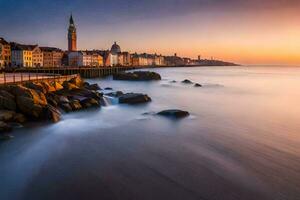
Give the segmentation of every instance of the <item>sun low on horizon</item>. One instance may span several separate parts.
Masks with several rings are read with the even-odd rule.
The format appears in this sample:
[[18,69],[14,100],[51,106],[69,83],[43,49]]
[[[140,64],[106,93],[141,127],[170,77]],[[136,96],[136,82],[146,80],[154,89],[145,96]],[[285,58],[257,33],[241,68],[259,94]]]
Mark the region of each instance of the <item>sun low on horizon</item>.
[[48,0],[16,1],[10,1],[0,0],[0,36],[8,40],[26,44],[38,44],[44,46],[51,46],[63,49],[67,48],[66,34],[69,16],[72,12],[76,24],[78,37],[78,48],[83,50],[90,49],[108,49],[115,40],[125,49],[130,52],[149,53],[156,53],[166,55],[172,55],[176,53],[183,57],[197,58],[200,54],[201,58],[212,58],[243,64],[263,64],[286,65],[300,65],[300,30],[299,17],[300,2],[295,0],[276,0],[272,1],[266,0],[254,0],[249,2],[234,0],[166,0],[140,1],[134,0],[126,2],[119,0],[111,1],[93,0],[85,1],[81,0],[69,1]]

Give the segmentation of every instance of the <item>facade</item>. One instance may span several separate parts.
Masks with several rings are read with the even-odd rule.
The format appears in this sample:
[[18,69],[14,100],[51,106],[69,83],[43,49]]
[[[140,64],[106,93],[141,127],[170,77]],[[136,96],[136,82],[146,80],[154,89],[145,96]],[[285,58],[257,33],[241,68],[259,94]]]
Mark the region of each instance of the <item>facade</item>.
[[71,51],[77,51],[77,36],[76,27],[72,16],[71,14],[69,22],[68,35],[68,50]]
[[51,47],[40,47],[41,50],[43,55],[43,67],[50,67],[48,68],[57,67],[61,67],[62,65],[62,61],[64,53],[60,49]]
[[11,63],[13,67],[33,67],[33,49],[37,46],[33,45],[26,45],[14,43],[11,43],[11,50],[12,48],[11,55],[11,59],[12,63]]
[[11,47],[9,43],[2,38],[0,38],[0,68],[4,68],[10,66],[11,66]]
[[32,53],[32,61],[33,67],[42,67],[43,65],[43,53],[40,48],[36,45],[33,50]]
[[119,53],[118,56],[118,65],[123,66],[131,66],[131,56],[129,52],[121,52],[123,53]]
[[69,65],[73,66],[94,67],[99,67],[104,65],[103,60],[103,58],[98,52],[94,51],[77,51],[75,52],[69,52],[68,56],[69,60]]

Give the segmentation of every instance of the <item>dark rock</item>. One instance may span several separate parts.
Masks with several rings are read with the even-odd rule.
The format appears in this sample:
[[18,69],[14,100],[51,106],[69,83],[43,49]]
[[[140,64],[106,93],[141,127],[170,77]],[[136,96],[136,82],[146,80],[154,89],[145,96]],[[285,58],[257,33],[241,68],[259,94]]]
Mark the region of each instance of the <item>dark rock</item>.
[[64,87],[58,82],[55,81],[50,84],[56,89],[54,90],[58,91],[64,89]]
[[56,123],[57,122],[60,120],[61,112],[60,114],[59,110],[54,107],[50,105],[47,106],[46,115],[47,119],[51,120]]
[[82,105],[81,105],[79,100],[74,100],[69,103],[69,104],[71,107],[73,111],[80,110],[82,109]]
[[64,81],[63,84],[63,88],[68,91],[79,89],[79,87],[74,84],[71,83],[67,81]]
[[179,118],[183,118],[189,116],[189,112],[175,109],[170,109],[172,110],[165,110],[158,113],[156,114],[159,115],[169,117],[179,119]]
[[181,82],[187,84],[192,84],[193,82],[187,79],[186,79]]
[[12,135],[8,134],[0,134],[0,140],[9,140],[14,138]]
[[16,114],[14,111],[4,110],[0,110],[0,121],[8,122],[13,121],[14,117]]
[[44,87],[47,93],[51,92],[55,92],[56,90],[56,88],[46,81],[44,82],[39,83]]
[[171,81],[169,82],[171,83],[177,83],[177,81],[173,80]]
[[11,131],[12,129],[12,127],[8,124],[2,121],[0,121],[0,134]]
[[105,88],[103,89],[105,90],[113,90],[113,88],[107,87]]
[[69,103],[70,102],[68,98],[69,97],[64,96],[59,96],[59,103]]
[[15,111],[17,106],[16,105],[15,96],[8,92],[4,90],[1,90],[0,93],[0,109],[5,109]]
[[119,98],[119,103],[124,104],[136,104],[150,102],[151,100],[151,99],[148,95],[136,93],[128,93],[121,95]]
[[194,87],[202,87],[202,85],[198,83],[194,84]]
[[80,76],[77,76],[77,77],[70,79],[69,82],[70,83],[80,88],[81,87],[82,87],[84,83]]
[[98,91],[96,90],[101,90],[100,86],[97,84],[90,84],[92,85],[84,86],[84,87],[89,90],[93,90]]
[[39,91],[45,94],[47,93],[47,90],[41,83],[27,82],[24,86],[31,89]]
[[91,98],[87,98],[81,101],[80,102],[81,105],[85,108],[96,107],[100,107],[100,102],[95,99]]
[[72,108],[69,103],[62,103],[61,105],[60,103],[60,108],[64,110],[66,112],[71,112],[72,110]]
[[124,72],[118,73],[113,75],[113,79],[116,80],[123,80],[140,81],[144,81],[157,80],[161,80],[161,76],[157,73],[156,72],[144,71],[137,71],[135,72],[127,72],[129,73]]
[[14,117],[13,121],[19,123],[23,123],[27,121],[26,117],[24,117],[26,116],[20,113],[16,113]]
[[122,96],[124,93],[121,91],[116,91],[118,92],[113,92],[105,94],[107,96],[118,98]]

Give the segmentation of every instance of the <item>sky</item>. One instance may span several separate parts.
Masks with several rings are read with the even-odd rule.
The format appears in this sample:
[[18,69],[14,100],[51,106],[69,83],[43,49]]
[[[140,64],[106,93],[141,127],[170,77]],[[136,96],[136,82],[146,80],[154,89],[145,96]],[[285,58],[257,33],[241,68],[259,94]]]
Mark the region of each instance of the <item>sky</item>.
[[166,55],[172,55],[176,53],[180,56],[196,58],[199,54],[203,58],[213,58],[244,64],[253,64],[300,65],[300,0],[294,0],[155,0],[53,0],[0,0],[0,36],[10,41],[28,44],[38,44],[42,46],[55,46],[63,49],[67,49],[67,30],[70,13],[73,13],[78,35],[78,49],[109,49],[115,40],[124,51],[155,53]]

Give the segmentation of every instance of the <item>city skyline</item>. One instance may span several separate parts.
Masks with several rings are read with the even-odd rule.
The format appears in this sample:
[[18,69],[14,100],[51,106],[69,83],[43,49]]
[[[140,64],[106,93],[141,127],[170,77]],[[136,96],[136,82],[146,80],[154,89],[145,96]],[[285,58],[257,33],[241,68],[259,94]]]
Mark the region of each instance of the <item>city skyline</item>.
[[33,44],[37,43],[42,46],[55,46],[63,49],[67,48],[66,29],[71,11],[78,27],[78,49],[108,49],[114,41],[118,41],[124,49],[133,52],[161,53],[167,55],[177,54],[183,56],[196,58],[199,54],[207,58],[214,57],[218,59],[226,60],[244,64],[300,64],[299,50],[300,46],[300,30],[297,26],[297,11],[300,7],[300,3],[296,1],[261,1],[241,2],[234,0],[226,1],[195,1],[167,0],[162,2],[156,1],[151,2],[134,0],[125,2],[118,1],[108,2],[92,0],[87,3],[81,0],[69,1],[34,1],[0,1],[0,27],[7,27],[1,30],[1,36],[10,41]]

